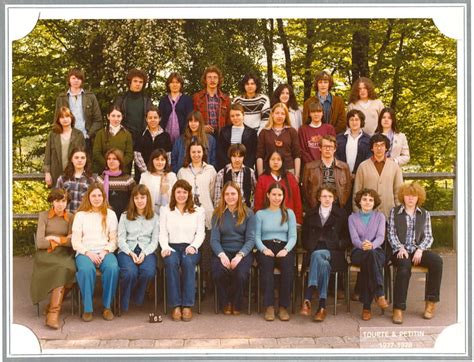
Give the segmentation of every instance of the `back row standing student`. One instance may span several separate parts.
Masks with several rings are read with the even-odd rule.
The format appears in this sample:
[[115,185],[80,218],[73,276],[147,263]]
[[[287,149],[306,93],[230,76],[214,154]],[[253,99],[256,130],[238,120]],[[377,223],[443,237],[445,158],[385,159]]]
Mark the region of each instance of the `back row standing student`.
[[167,94],[160,99],[159,105],[159,109],[161,117],[161,127],[170,135],[171,143],[173,144],[179,136],[183,134],[187,124],[187,117],[193,110],[193,103],[192,99],[189,95],[183,94],[184,81],[179,73],[173,72],[168,77],[166,81],[166,86]]
[[[130,132],[132,136],[134,146],[146,128],[146,122],[145,120],[147,112],[152,107],[152,100],[143,92],[148,79],[146,73],[141,70],[133,68],[129,71],[126,78],[127,81],[128,91],[126,92],[115,100],[114,105],[119,107],[123,115],[122,126]],[[135,181],[139,182],[140,168],[135,164]]]
[[201,80],[202,84],[205,88],[193,95],[193,102],[194,110],[201,113],[205,122],[205,129],[206,133],[211,134],[215,137],[217,137],[219,130],[227,124],[229,124],[230,99],[228,95],[222,92],[221,88],[223,81],[222,71],[217,66],[209,66],[204,71]]
[[315,96],[311,97],[304,102],[303,113],[303,121],[307,120],[309,116],[309,105],[314,102],[320,102],[323,107],[324,116],[323,123],[327,123],[333,125],[337,133],[345,131],[345,112],[344,101],[342,97],[330,93],[334,83],[332,76],[327,71],[321,71],[315,76],[314,88],[316,92]]
[[75,126],[84,136],[87,151],[91,156],[93,143],[96,132],[103,127],[103,123],[101,111],[96,96],[90,91],[82,89],[85,78],[84,72],[81,69],[73,68],[68,72],[66,79],[69,88],[66,92],[60,93],[56,100],[55,113],[56,120],[59,112],[62,107],[66,107],[70,109],[76,121]]
[[290,122],[291,126],[297,130],[300,128],[303,123],[302,120],[302,111],[298,105],[294,91],[292,87],[288,84],[282,84],[277,87],[273,93],[271,100],[271,108],[277,103],[282,103],[286,105],[288,109],[289,113]]
[[241,95],[234,98],[233,103],[236,104],[240,104],[244,109],[244,124],[249,127],[257,131],[263,129],[268,120],[270,112],[270,103],[269,98],[265,95],[260,93],[261,91],[261,81],[255,74],[249,73],[244,76],[239,85]]

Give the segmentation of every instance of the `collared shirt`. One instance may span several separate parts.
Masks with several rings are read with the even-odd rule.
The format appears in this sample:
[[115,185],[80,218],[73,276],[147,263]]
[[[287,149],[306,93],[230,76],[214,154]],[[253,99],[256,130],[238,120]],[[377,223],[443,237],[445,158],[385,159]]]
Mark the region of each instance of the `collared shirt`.
[[48,213],[48,219],[50,219],[56,216],[61,217],[67,222],[69,221],[69,219],[66,211],[63,212],[63,215],[57,215],[54,209],[55,208],[51,208]]
[[417,207],[413,216],[410,216],[405,210],[404,205],[401,205],[398,214],[405,213],[405,217],[407,225],[407,232],[404,246],[399,239],[395,227],[395,207],[391,210],[389,218],[389,226],[388,230],[389,234],[389,241],[392,247],[393,253],[398,252],[401,247],[404,247],[406,251],[410,254],[416,251],[417,249],[426,250],[430,248],[434,240],[432,235],[431,220],[429,212],[426,212],[426,221],[424,225],[424,238],[418,246],[416,243],[415,236],[416,216],[422,213],[421,209]]
[[71,111],[75,118],[75,128],[79,129],[83,134],[85,138],[88,138],[87,130],[86,130],[82,104],[82,96],[85,90],[81,89],[78,95],[72,95],[70,88],[67,93],[69,100],[69,107]]
[[358,144],[359,140],[363,133],[362,129],[361,131],[360,129],[358,136],[354,138],[352,135],[350,128],[343,134],[347,136],[347,140],[345,152],[346,152],[346,161],[348,165],[351,172],[352,173],[353,172],[357,156],[358,150]]
[[324,162],[321,162],[322,169],[323,175],[323,184],[327,184],[331,185],[335,187],[336,183],[334,169],[335,162],[334,159],[330,166],[326,166]]
[[135,249],[137,244],[146,256],[152,254],[157,249],[159,232],[159,218],[155,213],[151,219],[147,219],[143,216],[139,216],[134,220],[128,220],[126,213],[122,213],[118,227],[118,245],[121,252],[128,254]]
[[88,178],[84,173],[78,178],[75,177],[71,180],[64,180],[64,176],[60,176],[57,181],[56,186],[58,188],[63,188],[67,190],[70,198],[70,201],[66,209],[71,213],[75,213],[79,207],[81,203],[83,196],[87,191],[88,187],[94,182],[93,178]]
[[[227,171],[232,168],[231,164],[227,164],[226,166],[217,173],[215,188],[214,204],[216,208],[221,197],[222,190],[224,183],[224,176]],[[232,181],[238,184],[240,188],[243,200],[241,201],[245,202],[244,189],[243,181],[244,183],[244,177],[243,166],[240,171],[236,172],[232,171]],[[251,191],[253,195],[255,188],[257,183],[254,170],[249,168],[249,170],[251,173],[250,177],[251,181]]]
[[332,96],[329,92],[326,97],[321,96],[318,91],[317,95],[320,102],[323,107],[323,123],[330,123],[331,119],[331,110],[332,100]]
[[213,96],[206,94],[206,95],[208,106],[208,124],[212,126],[214,129],[218,128],[219,122],[218,123],[219,111],[219,98],[217,93]]
[[383,157],[385,158],[381,161],[377,161],[375,157],[373,156],[372,155],[371,159],[374,164],[375,167],[379,175],[381,175],[382,172],[386,161],[386,156]]

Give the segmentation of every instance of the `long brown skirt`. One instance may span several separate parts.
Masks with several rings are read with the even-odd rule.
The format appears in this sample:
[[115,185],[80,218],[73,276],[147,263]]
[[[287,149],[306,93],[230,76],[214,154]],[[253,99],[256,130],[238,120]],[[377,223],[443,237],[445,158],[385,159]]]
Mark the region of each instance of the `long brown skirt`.
[[30,289],[30,293],[33,304],[38,303],[46,298],[48,294],[51,290],[60,286],[75,284],[75,277],[76,269],[73,249],[70,247],[60,247],[62,246],[56,248],[53,252],[49,253],[45,250],[37,250],[33,259],[33,269]]

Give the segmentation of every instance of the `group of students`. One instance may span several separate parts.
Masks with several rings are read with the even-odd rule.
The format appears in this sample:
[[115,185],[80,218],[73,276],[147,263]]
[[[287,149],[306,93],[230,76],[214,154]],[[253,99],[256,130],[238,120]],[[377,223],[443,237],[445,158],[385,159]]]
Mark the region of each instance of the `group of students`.
[[[240,314],[244,287],[249,275],[255,248],[262,281],[266,320],[289,320],[288,308],[294,275],[297,225],[302,225],[301,242],[306,252],[304,265],[309,266],[308,284],[301,310],[301,315],[310,315],[313,293],[318,289],[319,299],[314,321],[325,320],[327,291],[331,270],[346,270],[345,250],[353,243],[352,262],[361,266],[355,290],[363,304],[362,320],[370,320],[372,299],[383,309],[389,306],[384,296],[382,270],[387,258],[381,247],[386,239],[393,250],[389,257],[396,266],[393,322],[401,324],[412,263],[429,267],[424,318],[432,318],[439,295],[443,259],[428,250],[433,242],[429,212],[421,208],[425,198],[424,191],[417,183],[404,186],[400,166],[410,161],[406,137],[398,131],[395,113],[376,99],[372,81],[362,77],[353,84],[347,116],[342,98],[330,93],[333,78],[326,72],[318,73],[315,80],[316,95],[305,102],[302,112],[298,107],[291,85],[280,85],[274,92],[271,103],[260,91],[260,81],[255,75],[246,75],[241,82],[242,95],[232,102],[220,89],[223,77],[218,67],[207,67],[202,78],[204,89],[191,98],[182,93],[184,82],[179,74],[173,72],[166,81],[167,93],[156,108],[143,92],[147,79],[142,71],[132,69],[127,76],[129,90],[110,107],[105,128],[99,127],[100,109],[93,94],[82,89],[83,73],[74,68],[68,75],[69,90],[57,99],[54,126],[47,143],[44,168],[46,184],[57,187],[50,193],[51,210],[41,213],[38,221],[37,246],[31,291],[34,304],[51,294],[46,319],[47,326],[58,328],[62,300],[76,279],[84,301],[83,321],[92,320],[96,268],[102,272],[104,320],[114,319],[110,306],[118,281],[121,286],[121,309],[127,312],[129,303],[142,304],[147,284],[156,272],[158,246],[165,265],[169,304],[173,320],[191,321],[195,289],[195,265],[200,262],[205,274],[213,276],[223,314]],[[273,268],[280,267],[279,309],[275,312]],[[61,271],[53,279],[49,275],[59,267]],[[130,176],[134,162],[134,177]]]

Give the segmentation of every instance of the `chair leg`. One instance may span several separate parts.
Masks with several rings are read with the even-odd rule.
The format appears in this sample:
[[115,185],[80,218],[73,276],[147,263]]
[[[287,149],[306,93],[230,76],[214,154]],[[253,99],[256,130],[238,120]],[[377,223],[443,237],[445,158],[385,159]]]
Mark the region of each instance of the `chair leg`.
[[261,311],[261,303],[260,298],[261,300],[260,291],[261,293],[260,286],[260,271],[258,267],[257,269],[257,313],[260,313]]
[[201,270],[199,266],[198,267],[197,272],[198,280],[197,284],[198,288],[198,314],[201,314]]
[[158,282],[158,278],[157,273],[155,270],[154,283],[154,313],[156,316],[157,312],[157,303],[158,305],[157,298]]
[[252,268],[251,266],[248,281],[248,303],[247,314],[250,315],[251,313],[251,308],[252,290]]
[[335,272],[335,283],[334,300],[334,311],[333,313],[336,317],[337,311],[337,303],[338,281],[338,272]]
[[78,304],[78,315],[80,319],[82,316],[82,306],[81,293],[80,289],[78,285],[75,286],[77,286],[76,288]]
[[119,281],[117,288],[117,293],[118,297],[117,304],[117,308],[118,314],[117,312],[118,317],[121,317],[121,290],[120,283]]
[[292,302],[291,311],[293,315],[295,313],[296,295],[297,291],[296,290],[296,282],[295,278],[293,278],[292,293]]
[[165,316],[167,313],[167,290],[166,275],[165,268],[162,269],[163,275],[163,309]]
[[218,302],[217,287],[215,282],[214,284],[214,308],[215,314],[217,314],[219,313]]
[[301,276],[301,307],[303,304],[303,302],[305,298],[304,296],[305,290],[305,271],[302,271]]
[[345,281],[345,298],[347,310],[347,312],[350,312],[350,301],[351,303],[350,296],[350,267],[348,264],[347,271]]

